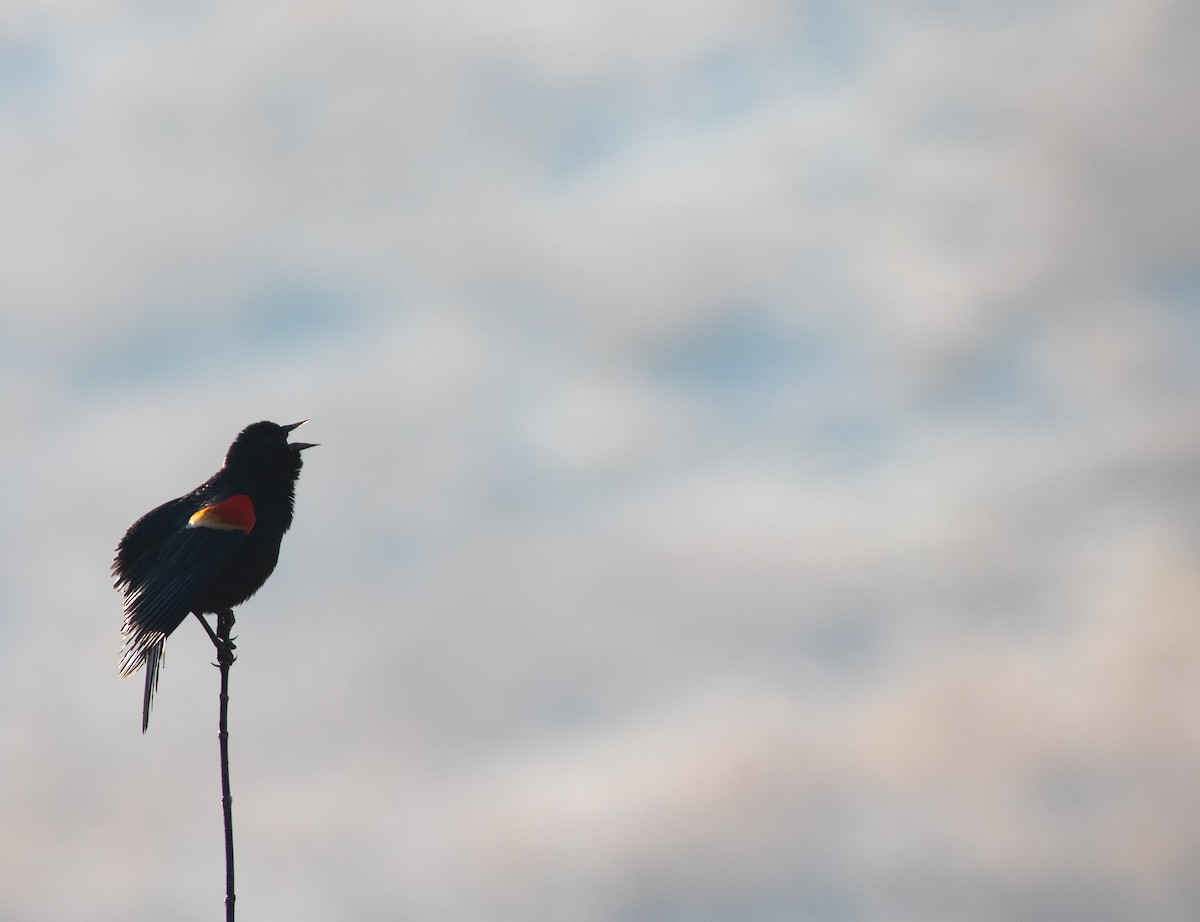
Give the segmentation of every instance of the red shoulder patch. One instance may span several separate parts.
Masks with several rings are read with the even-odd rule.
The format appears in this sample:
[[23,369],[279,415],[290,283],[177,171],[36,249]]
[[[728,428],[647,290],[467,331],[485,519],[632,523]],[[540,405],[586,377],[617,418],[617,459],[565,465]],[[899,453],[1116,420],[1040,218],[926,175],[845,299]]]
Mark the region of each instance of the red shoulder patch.
[[247,534],[253,529],[256,519],[253,503],[248,495],[238,494],[220,502],[203,508],[191,516],[188,523],[189,527],[203,527],[221,530],[239,530]]

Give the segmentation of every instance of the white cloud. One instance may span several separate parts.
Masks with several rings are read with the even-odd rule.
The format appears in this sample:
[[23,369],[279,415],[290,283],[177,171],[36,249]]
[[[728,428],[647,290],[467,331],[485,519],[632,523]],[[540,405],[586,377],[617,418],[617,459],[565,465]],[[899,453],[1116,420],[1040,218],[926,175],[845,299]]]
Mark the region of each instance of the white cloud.
[[151,736],[137,738],[137,685],[115,678],[119,605],[106,576],[113,543],[135,515],[211,474],[233,434],[252,418],[313,419],[296,523],[275,578],[241,615],[235,735],[243,904],[282,917],[577,918],[705,917],[1006,918],[1031,913],[1092,920],[1106,904],[1148,921],[1195,916],[1189,872],[1196,822],[1186,794],[1197,763],[1185,703],[1192,700],[1196,332],[1188,302],[1196,252],[1194,30],[1186,3],[803,6],[715,1],[699,4],[220,5],[213,7],[6,6],[0,54],[0,252],[0,415],[7,540],[0,562],[0,692],[8,742],[0,805],[12,833],[0,869],[0,915],[15,918],[168,918],[220,895],[211,735],[214,678],[199,630],[174,637]]

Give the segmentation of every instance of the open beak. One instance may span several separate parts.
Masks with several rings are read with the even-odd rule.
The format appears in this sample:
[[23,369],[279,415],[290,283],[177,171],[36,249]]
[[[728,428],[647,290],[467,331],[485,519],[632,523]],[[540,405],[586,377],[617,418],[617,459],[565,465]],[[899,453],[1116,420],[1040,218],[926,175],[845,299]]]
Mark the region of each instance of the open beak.
[[[292,451],[299,452],[307,448],[316,447],[320,443],[289,443],[289,447]],[[281,426],[284,432],[288,433],[305,424],[308,420],[307,419],[294,423]]]

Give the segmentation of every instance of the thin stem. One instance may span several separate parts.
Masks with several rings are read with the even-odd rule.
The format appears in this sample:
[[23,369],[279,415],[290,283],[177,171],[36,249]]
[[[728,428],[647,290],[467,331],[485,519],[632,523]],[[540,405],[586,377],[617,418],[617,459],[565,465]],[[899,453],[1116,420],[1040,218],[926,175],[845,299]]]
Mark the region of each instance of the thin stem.
[[231,633],[234,623],[234,615],[230,609],[218,613],[217,624],[217,665],[220,671],[219,722],[218,736],[220,752],[222,801],[224,828],[226,875],[226,922],[235,922],[235,885],[232,816],[232,797],[231,793],[228,745],[228,685],[230,668],[235,659]]

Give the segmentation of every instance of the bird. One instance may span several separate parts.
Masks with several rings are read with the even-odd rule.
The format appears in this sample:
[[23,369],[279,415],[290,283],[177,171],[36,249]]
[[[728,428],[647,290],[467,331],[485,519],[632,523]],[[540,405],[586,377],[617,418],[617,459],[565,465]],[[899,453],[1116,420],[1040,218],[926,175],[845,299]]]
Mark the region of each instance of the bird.
[[145,668],[142,727],[145,734],[164,656],[165,639],[191,614],[195,614],[218,647],[218,659],[226,655],[232,663],[232,641],[225,646],[204,618],[205,613],[232,618],[232,609],[256,593],[275,569],[283,536],[292,524],[295,487],[302,465],[301,453],[317,443],[288,442],[288,434],[308,420],[286,425],[261,420],[245,427],[230,445],[221,468],[199,487],[146,513],[129,528],[117,546],[112,569],[114,587],[123,593],[124,618],[119,673],[125,677]]

